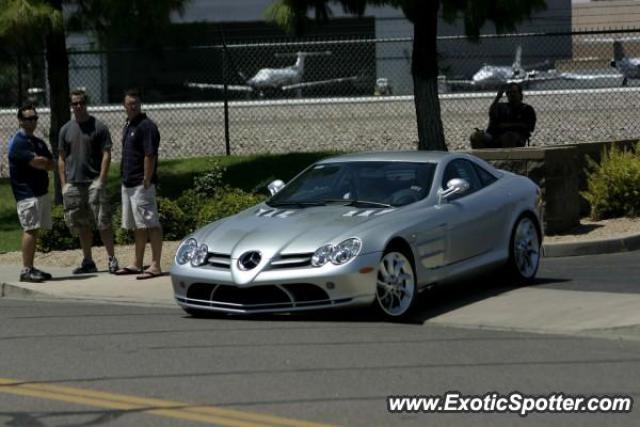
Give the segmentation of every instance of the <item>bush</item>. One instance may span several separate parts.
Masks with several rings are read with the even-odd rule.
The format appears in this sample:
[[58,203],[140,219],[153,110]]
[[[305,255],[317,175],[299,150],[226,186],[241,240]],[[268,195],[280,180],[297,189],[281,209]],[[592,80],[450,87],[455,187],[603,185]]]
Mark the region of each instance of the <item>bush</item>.
[[264,200],[266,196],[243,192],[241,189],[226,187],[224,191],[220,191],[214,198],[206,202],[199,210],[196,220],[196,226],[199,227],[222,218],[232,215],[240,211],[250,207]]
[[185,226],[191,231],[196,228],[196,218],[201,206],[209,199],[206,197],[199,196],[194,189],[189,189],[184,191],[176,201],[176,202],[185,214]]
[[163,229],[163,240],[180,240],[192,231],[187,220],[187,216],[176,202],[163,197],[158,197],[159,218]]
[[114,238],[116,245],[126,245],[133,244],[134,242],[133,232],[122,228],[122,207],[119,203],[113,215]]
[[[194,220],[189,218],[180,207],[179,203],[163,197],[157,197],[159,219],[163,232],[163,240],[169,241],[172,240],[180,240],[192,231]],[[114,232],[116,244],[120,245],[133,244],[134,240],[133,232],[122,228],[122,207],[118,206],[114,215]]]
[[72,236],[64,220],[64,209],[62,205],[57,205],[52,208],[52,230],[42,230],[39,236],[37,244],[37,249],[42,252],[49,252],[55,250],[61,250],[78,249],[80,246],[78,237]]
[[609,151],[604,151],[600,165],[588,158],[587,182],[588,190],[580,193],[591,205],[591,218],[595,220],[627,216],[635,217],[640,215],[640,153],[636,150],[621,150],[614,147]]
[[210,160],[210,168],[208,171],[195,175],[193,181],[195,194],[205,197],[212,197],[220,190],[224,187],[223,181],[223,177],[226,172],[226,168],[220,164],[217,160]]

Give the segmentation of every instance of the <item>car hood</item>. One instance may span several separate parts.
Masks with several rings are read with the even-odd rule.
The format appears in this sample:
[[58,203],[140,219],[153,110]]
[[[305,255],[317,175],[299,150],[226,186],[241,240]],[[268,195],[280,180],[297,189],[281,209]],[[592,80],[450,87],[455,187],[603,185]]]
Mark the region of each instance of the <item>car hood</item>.
[[344,206],[327,206],[292,209],[273,208],[263,204],[200,229],[194,236],[198,241],[206,244],[211,252],[231,255],[234,260],[247,251],[261,251],[263,258],[270,258],[279,253],[310,253],[327,243],[338,243],[337,239],[362,236],[354,236],[348,232],[361,224],[381,219],[397,209],[391,208],[359,208]]

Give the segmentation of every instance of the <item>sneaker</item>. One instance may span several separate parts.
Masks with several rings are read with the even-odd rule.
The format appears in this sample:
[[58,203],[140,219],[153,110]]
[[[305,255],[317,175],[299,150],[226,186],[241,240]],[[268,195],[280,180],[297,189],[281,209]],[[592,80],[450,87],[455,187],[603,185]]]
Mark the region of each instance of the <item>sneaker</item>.
[[52,279],[52,275],[50,273],[46,272],[43,271],[34,267],[33,266],[32,270],[40,274],[44,277],[44,280],[48,280]]
[[44,281],[45,278],[40,271],[34,268],[26,268],[21,271],[20,276],[20,281],[23,282],[39,283]]
[[119,266],[117,258],[114,255],[113,257],[109,257],[108,262],[108,269],[109,273],[113,274],[117,271],[119,270]]
[[93,273],[97,272],[97,268],[94,262],[95,261],[84,259],[79,267],[75,268],[72,272],[74,274],[80,274]]

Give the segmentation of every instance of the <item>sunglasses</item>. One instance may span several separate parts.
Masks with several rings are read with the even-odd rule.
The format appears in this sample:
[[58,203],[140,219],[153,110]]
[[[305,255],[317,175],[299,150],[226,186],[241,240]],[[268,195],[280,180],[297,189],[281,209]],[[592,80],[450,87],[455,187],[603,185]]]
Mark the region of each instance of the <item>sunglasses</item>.
[[79,101],[75,102],[71,102],[71,105],[74,106],[81,106],[86,104],[86,102],[82,101]]
[[38,120],[38,116],[31,116],[29,117],[23,117],[22,120],[27,121],[36,121]]

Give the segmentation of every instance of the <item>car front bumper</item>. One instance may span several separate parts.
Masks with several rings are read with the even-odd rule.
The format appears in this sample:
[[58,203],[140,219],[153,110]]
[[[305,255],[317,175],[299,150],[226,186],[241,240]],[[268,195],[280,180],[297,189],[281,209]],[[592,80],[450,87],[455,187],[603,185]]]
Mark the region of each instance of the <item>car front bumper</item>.
[[382,254],[377,253],[361,254],[346,264],[338,266],[328,264],[318,268],[312,267],[293,268],[261,271],[250,283],[241,285],[233,282],[231,270],[207,267],[192,267],[188,264],[182,266],[174,264],[171,270],[171,277],[176,301],[182,308],[241,314],[289,312],[363,305],[369,304],[374,300],[376,289],[377,267]]

